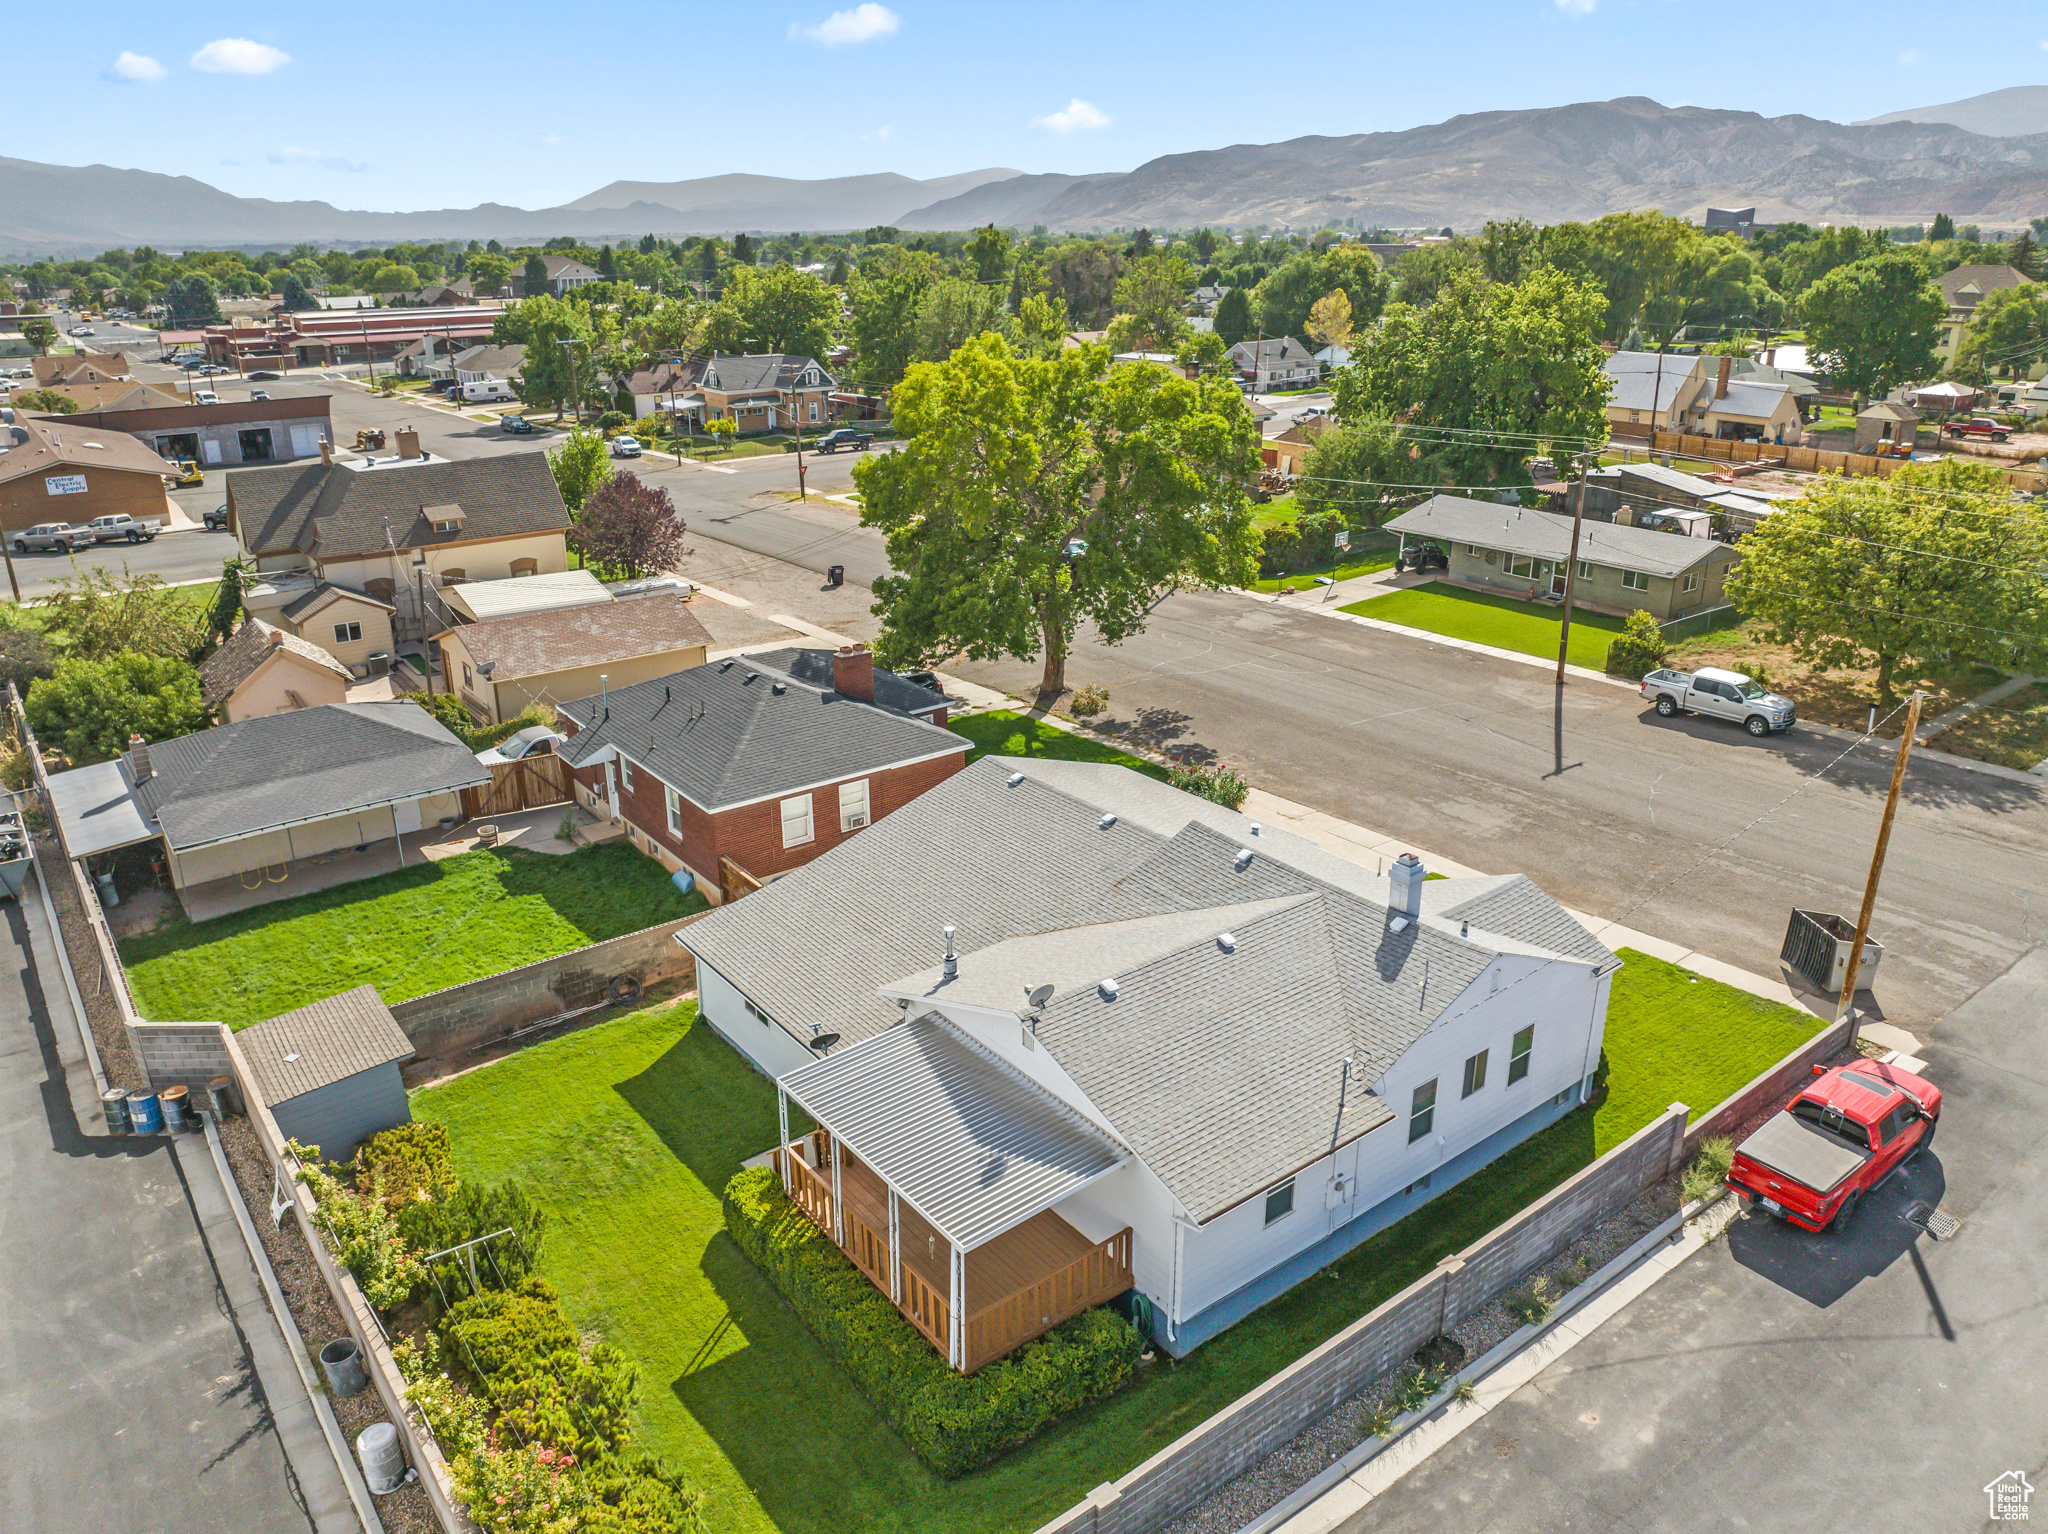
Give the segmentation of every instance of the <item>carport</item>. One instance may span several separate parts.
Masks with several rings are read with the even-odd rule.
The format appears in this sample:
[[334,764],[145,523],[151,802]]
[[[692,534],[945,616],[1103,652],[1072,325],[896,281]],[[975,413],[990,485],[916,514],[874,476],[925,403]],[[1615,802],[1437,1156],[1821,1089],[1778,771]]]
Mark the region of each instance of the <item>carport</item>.
[[81,859],[158,839],[159,834],[137,800],[123,759],[118,759],[51,775],[48,780],[53,811],[67,857]]

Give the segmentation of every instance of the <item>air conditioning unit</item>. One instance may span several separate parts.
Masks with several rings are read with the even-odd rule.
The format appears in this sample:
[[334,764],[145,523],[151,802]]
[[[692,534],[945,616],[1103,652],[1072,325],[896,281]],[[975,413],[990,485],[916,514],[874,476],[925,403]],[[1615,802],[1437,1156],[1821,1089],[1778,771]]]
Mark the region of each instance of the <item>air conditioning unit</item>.
[[853,813],[843,817],[842,829],[848,831],[863,828],[868,824],[868,816],[864,813]]

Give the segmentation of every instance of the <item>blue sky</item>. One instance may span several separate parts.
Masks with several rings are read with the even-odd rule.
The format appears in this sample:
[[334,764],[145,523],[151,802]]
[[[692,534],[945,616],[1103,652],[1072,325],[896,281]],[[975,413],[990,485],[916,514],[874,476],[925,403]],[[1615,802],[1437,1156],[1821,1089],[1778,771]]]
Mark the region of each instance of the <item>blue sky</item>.
[[[1294,137],[1398,129],[1470,112],[1639,94],[1663,101],[1846,120],[2048,79],[2048,18],[1969,0],[1945,8],[1938,28],[1901,0],[1795,6],[1728,0],[1707,10],[1669,0],[1468,0],[1316,6],[1048,1],[1027,6],[928,0],[769,0],[577,8],[520,1],[439,7],[365,0],[339,11],[230,3],[180,7],[115,0],[83,27],[60,7],[21,7],[9,24],[10,55],[34,63],[37,109],[10,113],[2,150],[23,159],[69,164],[98,162],[192,176],[243,196],[322,199],[347,208],[410,209],[496,201],[534,208],[572,199],[616,179],[672,180],[737,171],[804,177],[892,170],[922,178],[993,165],[1052,172],[1127,169],[1161,153]],[[1711,39],[1693,32],[1703,14],[1715,18]]]

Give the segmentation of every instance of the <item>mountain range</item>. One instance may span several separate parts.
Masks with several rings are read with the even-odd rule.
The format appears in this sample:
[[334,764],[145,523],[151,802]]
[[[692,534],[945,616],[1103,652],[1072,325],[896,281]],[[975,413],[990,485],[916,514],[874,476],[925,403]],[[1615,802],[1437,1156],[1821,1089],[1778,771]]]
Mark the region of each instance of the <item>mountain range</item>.
[[1474,228],[1488,219],[1519,216],[1546,223],[1647,206],[1697,218],[1709,206],[1756,206],[1761,221],[1919,222],[1942,210],[1975,224],[2016,226],[2048,209],[2048,87],[2024,87],[1848,126],[1813,118],[1662,105],[1640,96],[1550,108],[1470,114],[1399,132],[1310,137],[1161,156],[1130,171],[1065,176],[992,168],[922,181],[889,173],[815,180],[732,174],[675,182],[618,181],[561,206],[531,210],[488,203],[465,209],[374,212],[234,196],[195,179],[105,166],[65,167],[0,157],[0,254],[68,254],[141,243],[172,247],[445,239],[631,238],[643,234],[828,231],[888,224],[916,231],[1044,224],[1058,231],[1139,227],[1326,225]]

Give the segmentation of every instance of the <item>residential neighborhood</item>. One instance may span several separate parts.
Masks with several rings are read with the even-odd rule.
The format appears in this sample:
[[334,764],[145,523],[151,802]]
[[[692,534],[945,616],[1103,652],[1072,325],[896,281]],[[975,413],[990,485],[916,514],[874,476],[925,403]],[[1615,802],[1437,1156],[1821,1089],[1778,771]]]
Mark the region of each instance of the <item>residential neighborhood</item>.
[[[2024,1523],[2048,1425],[2033,1389],[2048,829],[2048,86],[2002,85],[1882,0],[1852,62],[1820,18],[1740,8],[1725,20],[1806,64],[1711,77],[1649,17],[1588,3],[1460,25],[1457,72],[1389,71],[1380,94],[1211,92],[1191,115],[1184,80],[1216,59],[1299,68],[1298,32],[1195,11],[1142,43],[1119,14],[1096,20],[1153,68],[1031,82],[998,18],[894,10],[698,16],[678,44],[511,11],[459,40],[374,3],[351,27],[409,62],[370,72],[290,15],[189,44],[110,15],[112,48],[39,15],[14,30],[67,109],[26,117],[0,195],[0,812],[1,1024],[16,1055],[0,1261],[17,1366],[0,1390],[6,1530],[185,1527],[351,1534],[1299,1534]],[[681,131],[597,134],[625,101],[675,96],[674,49],[772,83],[784,114],[697,108]],[[447,76],[529,84],[516,116],[419,112]],[[1413,18],[1370,14],[1396,60]]]

